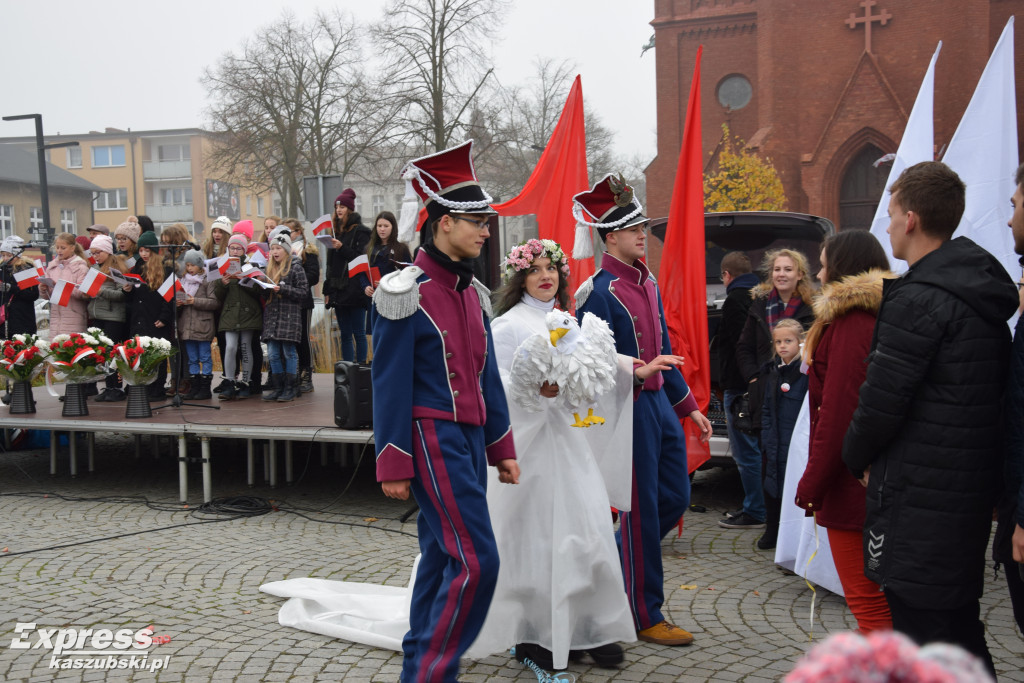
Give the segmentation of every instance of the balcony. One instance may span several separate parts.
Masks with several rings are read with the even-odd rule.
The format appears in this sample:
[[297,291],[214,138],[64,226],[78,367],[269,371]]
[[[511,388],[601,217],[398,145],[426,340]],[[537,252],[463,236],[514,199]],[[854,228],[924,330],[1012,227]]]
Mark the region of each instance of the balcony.
[[191,178],[192,174],[191,167],[191,160],[184,160],[180,161],[144,161],[143,166],[144,180],[149,181],[176,179]]
[[190,222],[194,221],[193,207],[192,203],[185,204],[145,204],[146,214],[156,223]]

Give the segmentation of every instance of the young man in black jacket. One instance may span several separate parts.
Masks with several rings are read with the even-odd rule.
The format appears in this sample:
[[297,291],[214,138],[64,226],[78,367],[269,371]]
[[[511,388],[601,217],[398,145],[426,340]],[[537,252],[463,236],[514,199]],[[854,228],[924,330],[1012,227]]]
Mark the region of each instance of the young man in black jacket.
[[1019,304],[1016,288],[1000,262],[968,238],[951,239],[964,211],[965,186],[955,172],[941,162],[923,162],[907,168],[891,188],[889,233],[895,258],[907,261],[910,269],[899,279],[886,281],[858,406],[844,440],[843,460],[867,488],[864,540],[865,574],[883,587],[895,628],[921,643],[940,641],[958,644],[982,659],[991,673],[995,674],[979,615],[984,582],[985,558],[1004,459],[1002,413],[1011,342],[1007,323]]
[[735,403],[747,392],[748,382],[740,370],[736,358],[736,347],[745,324],[751,303],[750,290],[761,281],[757,274],[753,273],[749,257],[744,252],[734,251],[723,256],[719,272],[727,293],[722,309],[722,316],[715,338],[720,369],[719,382],[723,392],[723,400],[732,455],[739,471],[744,493],[742,508],[729,514],[719,523],[726,528],[758,528],[764,526],[766,510],[762,484],[762,457],[757,437],[758,425],[747,431],[736,428]]

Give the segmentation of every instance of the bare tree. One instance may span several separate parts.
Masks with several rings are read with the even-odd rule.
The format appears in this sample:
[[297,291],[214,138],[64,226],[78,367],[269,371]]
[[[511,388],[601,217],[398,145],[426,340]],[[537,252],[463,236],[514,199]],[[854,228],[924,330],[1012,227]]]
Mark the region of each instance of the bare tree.
[[385,11],[385,18],[372,30],[377,42],[388,49],[384,78],[406,96],[401,110],[404,116],[401,127],[413,136],[413,146],[423,145],[429,151],[440,151],[463,138],[477,99],[494,70],[483,49],[500,26],[500,18],[508,0],[390,0]]
[[227,54],[201,77],[211,103],[207,111],[208,122],[216,134],[208,163],[210,172],[257,191],[276,190],[287,214],[297,216],[302,175],[349,171],[367,151],[380,145],[393,132],[394,108],[367,109],[365,104],[384,87],[370,81],[365,72],[359,47],[360,33],[352,17],[336,12],[320,13],[303,23],[287,12],[278,20],[242,43],[240,55]]

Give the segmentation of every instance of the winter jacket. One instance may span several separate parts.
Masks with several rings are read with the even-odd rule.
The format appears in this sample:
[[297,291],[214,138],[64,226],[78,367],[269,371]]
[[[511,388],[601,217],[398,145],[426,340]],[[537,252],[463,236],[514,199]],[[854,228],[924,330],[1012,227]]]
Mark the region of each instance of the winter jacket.
[[222,278],[215,281],[215,295],[219,301],[221,310],[218,325],[218,332],[253,330],[258,331],[262,329],[262,307],[258,284],[251,287],[242,287],[237,278],[230,278],[228,284],[224,284]]
[[193,304],[178,305],[178,337],[183,340],[190,341],[211,341],[214,337],[216,332],[215,321],[215,313],[220,307],[220,303],[215,294],[215,287],[214,282],[203,280],[193,297]]
[[763,372],[764,398],[762,409],[761,435],[762,447],[765,457],[764,492],[777,500],[782,497],[789,448],[794,428],[808,388],[808,377],[801,372],[802,361],[799,355],[788,364],[782,364],[777,357],[770,361]]
[[[376,244],[368,255],[369,267],[378,269],[380,277],[399,269],[395,262],[411,262],[411,255],[408,247],[403,242],[397,242],[393,244]],[[363,273],[359,273],[360,286],[364,288],[371,285],[370,277]]]
[[865,511],[865,489],[842,463],[842,443],[857,404],[858,392],[866,374],[868,356],[878,308],[882,299],[883,278],[896,278],[894,274],[875,270],[825,285],[814,303],[815,320],[808,338],[817,338],[808,372],[809,381],[810,435],[807,465],[797,488],[795,503],[809,514],[815,513],[818,525],[839,530],[858,531],[863,530]]
[[310,245],[313,250],[304,249],[299,258],[306,277],[307,283],[306,295],[301,306],[303,310],[308,310],[314,308],[314,301],[312,290],[320,281],[320,276],[321,266],[320,262],[319,251],[314,245]]
[[1013,338],[1010,362],[1009,377],[1005,405],[1006,445],[1002,494],[998,508],[998,524],[993,546],[993,557],[997,562],[1009,564],[1007,571],[1014,571],[1011,541],[1016,525],[1024,528],[1024,315],[1017,322]]
[[4,307],[5,321],[2,327],[2,335],[4,339],[8,339],[15,334],[35,334],[37,330],[35,310],[35,302],[39,297],[39,287],[35,286],[24,289],[20,289],[14,277],[15,273],[35,266],[28,264],[13,265],[9,262],[0,267],[0,306]]
[[962,237],[947,242],[915,263],[901,279],[886,281],[872,342],[866,377],[860,391],[859,402],[844,440],[843,460],[858,479],[870,465],[864,536],[865,575],[913,607],[954,609],[979,599],[983,590],[985,557],[1000,475],[1003,471],[1002,402],[1009,367],[1010,335],[1006,323],[1018,306],[1017,290],[1000,262],[972,241]]
[[280,291],[262,290],[267,300],[266,307],[264,311],[262,339],[297,343],[301,342],[303,313],[302,304],[308,289],[305,273],[298,258],[293,256],[288,275],[279,283]]
[[[50,318],[49,335],[50,339],[60,334],[70,334],[84,332],[87,328],[87,296],[77,289],[77,285],[82,282],[89,268],[88,261],[76,255],[72,255],[69,259],[62,260],[54,257],[45,267],[46,276],[56,282],[63,280],[76,284],[66,307],[50,303]],[[40,295],[49,298],[53,291],[48,287],[40,287]]]
[[343,245],[326,251],[326,274],[322,291],[327,300],[327,307],[349,307],[368,308],[370,300],[363,291],[365,287],[361,285],[358,278],[348,278],[348,265],[353,259],[365,254],[372,232],[361,224],[359,213],[351,213],[346,230],[338,232],[335,236]]
[[[740,373],[747,384],[753,421],[756,426],[761,424],[761,410],[764,398],[764,389],[760,382],[749,383],[754,379],[761,379],[765,365],[772,356],[772,334],[767,322],[766,308],[772,287],[769,283],[762,283],[749,291],[752,299],[736,349],[735,356]],[[810,302],[802,300],[793,317],[807,329],[813,321],[813,312]]]
[[117,284],[114,280],[108,277],[102,284],[96,296],[88,300],[87,308],[89,321],[104,321],[127,322],[127,295],[123,290],[122,286]]
[[745,323],[752,300],[749,291],[760,282],[756,273],[745,273],[732,280],[727,287],[727,295],[722,307],[722,316],[713,344],[717,351],[720,371],[719,376],[719,385],[724,390],[746,392],[748,381],[740,371],[736,357],[736,348]]
[[[168,340],[172,340],[174,318],[174,301],[167,302],[157,291],[144,282],[127,293],[127,304],[129,323],[129,336],[152,336]],[[142,272],[146,264],[140,257],[130,272],[144,277]],[[164,265],[164,277],[170,276],[171,271],[170,267]],[[163,323],[163,327],[155,327],[158,321]]]

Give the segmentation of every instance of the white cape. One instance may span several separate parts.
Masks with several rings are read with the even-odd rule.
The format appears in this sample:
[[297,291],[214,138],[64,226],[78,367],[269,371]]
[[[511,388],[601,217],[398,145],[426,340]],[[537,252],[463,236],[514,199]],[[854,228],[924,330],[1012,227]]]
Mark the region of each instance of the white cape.
[[806,395],[794,429],[789,450],[781,507],[780,525],[775,555],[775,562],[814,583],[842,596],[843,590],[831,555],[826,528],[817,525],[811,517],[805,517],[805,511],[795,505],[797,487],[807,465],[810,434],[810,424],[808,399]]
[[[571,415],[560,408],[531,414],[510,403],[509,409],[521,474],[518,486],[499,485],[496,472],[489,468],[488,503],[501,560],[497,586],[485,624],[466,657],[482,658],[522,642],[537,642],[553,652],[555,666],[565,666],[569,649],[586,649],[613,642],[633,642],[636,633],[624,590],[620,561],[613,534],[610,505],[628,510],[632,483],[632,360],[620,356],[616,390],[600,399],[594,412],[607,420],[605,424],[584,429],[570,428]],[[416,572],[415,565],[407,588],[308,578],[262,584],[260,591],[289,599],[278,613],[280,624],[346,640],[398,651],[408,626],[411,591]],[[503,382],[511,381],[508,372],[513,352],[526,337],[545,330],[544,312],[521,303],[492,323],[492,333]]]

